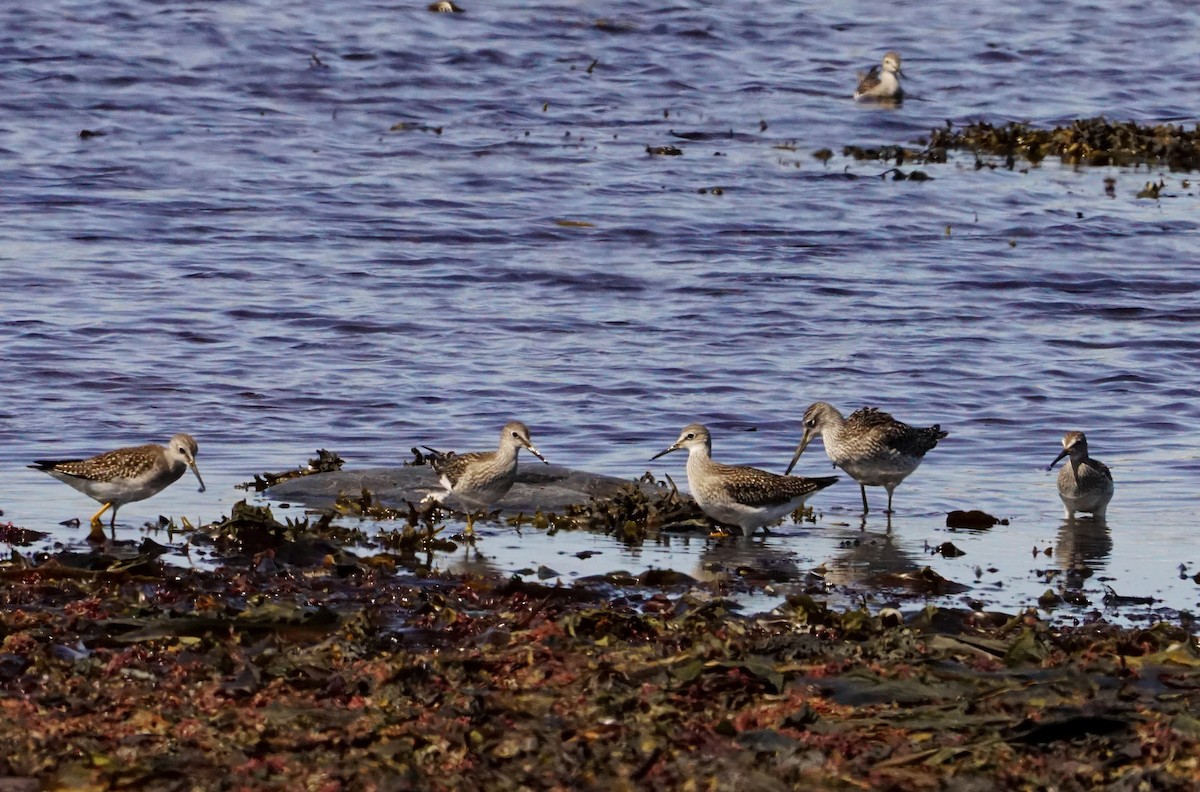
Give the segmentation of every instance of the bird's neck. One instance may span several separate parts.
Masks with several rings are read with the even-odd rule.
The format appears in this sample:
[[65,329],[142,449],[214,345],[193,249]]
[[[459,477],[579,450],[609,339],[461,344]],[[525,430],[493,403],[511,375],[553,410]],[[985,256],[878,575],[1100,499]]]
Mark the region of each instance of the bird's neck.
[[520,446],[512,443],[502,443],[497,450],[495,458],[497,462],[507,465],[515,462],[519,454]]
[[693,475],[702,474],[714,465],[711,456],[711,448],[706,444],[693,446],[689,450],[689,455],[687,465],[687,471],[690,479]]
[[845,418],[837,412],[833,412],[832,414],[828,415],[824,421],[821,433],[823,438],[827,445],[837,445],[840,441],[841,436],[846,424]]

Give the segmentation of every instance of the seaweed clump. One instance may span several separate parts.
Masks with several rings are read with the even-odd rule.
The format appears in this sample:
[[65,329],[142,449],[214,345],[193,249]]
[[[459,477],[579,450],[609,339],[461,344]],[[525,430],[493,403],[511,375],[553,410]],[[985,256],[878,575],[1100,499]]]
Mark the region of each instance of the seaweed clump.
[[1165,165],[1173,171],[1189,171],[1200,169],[1200,126],[1189,129],[1175,124],[1141,125],[1131,121],[1112,122],[1099,118],[1074,120],[1071,124],[1051,129],[1037,129],[1027,124],[1012,122],[999,126],[979,121],[956,130],[948,120],[946,126],[931,131],[927,152],[944,151],[953,149],[1004,157],[1011,163],[1017,156],[1036,164],[1047,157],[1058,157],[1063,163],[1104,166]]
[[[590,498],[587,503],[569,507],[566,514],[575,525],[613,535],[625,542],[641,542],[651,530],[683,530],[710,529],[713,525],[692,499],[681,494],[672,482],[659,482],[648,472],[638,482],[624,485],[616,494],[602,498]],[[650,484],[654,488],[648,490],[643,484]]]
[[341,470],[344,460],[335,452],[331,452],[324,449],[317,449],[317,457],[308,460],[308,465],[277,473],[267,472],[254,475],[254,481],[237,484],[235,488],[247,490],[252,489],[257,492],[261,492],[281,482],[314,474]]

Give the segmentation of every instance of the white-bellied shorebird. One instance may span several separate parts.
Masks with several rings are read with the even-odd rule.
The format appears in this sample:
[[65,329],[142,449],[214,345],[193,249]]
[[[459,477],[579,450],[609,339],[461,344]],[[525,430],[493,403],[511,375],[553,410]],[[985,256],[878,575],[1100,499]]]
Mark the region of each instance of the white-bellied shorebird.
[[680,449],[687,449],[689,455],[686,468],[691,495],[704,513],[719,523],[738,526],[747,537],[756,529],[778,521],[802,506],[808,496],[836,482],[838,477],[807,478],[787,475],[782,476],[751,467],[721,464],[711,459],[711,437],[707,428],[699,424],[690,424],[684,428],[674,444],[654,456],[652,460]]
[[858,85],[854,93],[854,100],[887,100],[900,101],[903,97],[903,90],[899,80],[901,73],[901,59],[899,53],[890,50],[883,57],[881,65],[872,67],[866,74],[860,74]]
[[1064,506],[1066,520],[1073,520],[1077,511],[1091,513],[1094,520],[1105,520],[1107,507],[1114,493],[1113,477],[1108,467],[1101,462],[1089,456],[1087,441],[1083,432],[1067,431],[1062,438],[1063,449],[1047,469],[1052,469],[1057,462],[1065,457],[1069,457],[1068,463],[1061,468],[1057,480],[1058,491]]
[[828,456],[835,466],[843,470],[860,484],[864,515],[869,511],[865,486],[884,486],[888,493],[887,514],[892,514],[892,501],[895,488],[919,466],[925,454],[947,435],[937,424],[927,428],[914,428],[875,408],[865,407],[844,418],[838,410],[826,402],[815,402],[804,413],[804,432],[800,443],[787,469],[789,473],[813,438],[821,436]]
[[[522,447],[546,463],[545,459],[532,443],[528,426],[518,421],[510,421],[501,430],[499,446],[496,451],[464,453],[434,453],[430,458],[430,463],[446,491],[430,495],[439,502],[450,495],[472,509],[485,510],[498,501],[510,490],[516,478],[518,466],[518,454]],[[472,534],[476,514],[468,510],[466,534]]]
[[198,449],[197,441],[189,435],[180,433],[173,436],[165,447],[155,444],[121,448],[84,459],[54,460],[39,460],[28,467],[45,472],[102,504],[102,508],[91,517],[89,541],[103,541],[104,535],[100,518],[108,509],[112,511],[110,526],[115,532],[115,521],[118,509],[125,504],[150,498],[178,480],[190,466],[198,479],[201,493],[206,489],[194,459]]

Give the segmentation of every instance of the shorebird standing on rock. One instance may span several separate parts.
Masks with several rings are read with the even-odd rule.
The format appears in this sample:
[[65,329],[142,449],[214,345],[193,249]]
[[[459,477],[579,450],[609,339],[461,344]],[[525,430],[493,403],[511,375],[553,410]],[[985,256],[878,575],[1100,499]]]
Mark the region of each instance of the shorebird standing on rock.
[[[475,452],[462,454],[433,452],[430,458],[430,464],[439,476],[445,492],[431,493],[430,497],[439,502],[450,495],[473,509],[485,510],[505,496],[515,482],[518,466],[518,455],[521,448],[525,448],[542,461],[547,461],[531,442],[530,431],[526,425],[518,421],[506,423],[501,432],[498,450],[489,452]],[[472,535],[476,517],[474,512],[468,511],[466,535]]]

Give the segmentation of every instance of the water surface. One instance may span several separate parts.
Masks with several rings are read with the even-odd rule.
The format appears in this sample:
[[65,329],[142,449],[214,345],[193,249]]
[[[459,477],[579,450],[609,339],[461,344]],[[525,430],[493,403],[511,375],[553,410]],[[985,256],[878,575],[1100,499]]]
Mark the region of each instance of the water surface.
[[[632,478],[649,469],[683,480],[682,459],[647,460],[692,420],[711,426],[716,459],[783,470],[798,439],[803,408],[820,398],[849,410],[873,403],[917,424],[939,423],[951,434],[898,491],[892,529],[873,511],[864,527],[875,556],[841,547],[860,535],[858,487],[847,481],[813,499],[821,520],[760,541],[759,560],[860,569],[928,565],[1010,606],[1047,588],[1035,571],[1076,558],[1098,572],[1083,585],[1096,600],[1102,576],[1122,593],[1156,596],[1170,609],[1196,608],[1197,547],[1190,501],[1198,475],[1197,202],[1191,176],[1138,168],[976,167],[969,153],[929,167],[925,184],[879,178],[887,165],[811,154],[848,145],[911,144],[937,125],[982,119],[1047,125],[1103,114],[1110,119],[1195,124],[1197,10],[1179,1],[1147,8],[1097,3],[888,6],[886,19],[875,4],[646,5],[468,3],[465,15],[431,15],[422,4],[232,3],[189,5],[53,0],[0,8],[0,270],[3,274],[0,346],[0,506],[6,519],[76,542],[82,535],[57,523],[95,510],[89,500],[23,464],[194,433],[209,493],[185,483],[121,513],[127,531],[162,513],[215,520],[243,495],[231,486],[262,470],[290,467],[325,446],[360,466],[398,463],[413,445],[487,448],[506,419],[526,420],[541,450],[556,463]],[[602,550],[597,569],[666,565],[695,570],[713,545],[689,539],[631,552],[603,536],[485,534],[484,549],[504,572],[545,562],[568,577],[588,573],[577,546]],[[1106,533],[1065,528],[1049,463],[1065,429],[1083,430],[1118,482]],[[910,99],[896,110],[853,104],[854,74],[891,48],[902,51]],[[1012,522],[979,535],[946,534],[945,511],[980,507]],[[923,548],[951,539],[968,553],[954,560],[928,556]],[[829,468],[815,445],[800,472],[824,476]],[[1160,201],[1134,197],[1147,180],[1167,180]],[[677,145],[682,156],[648,156],[646,146]]]

